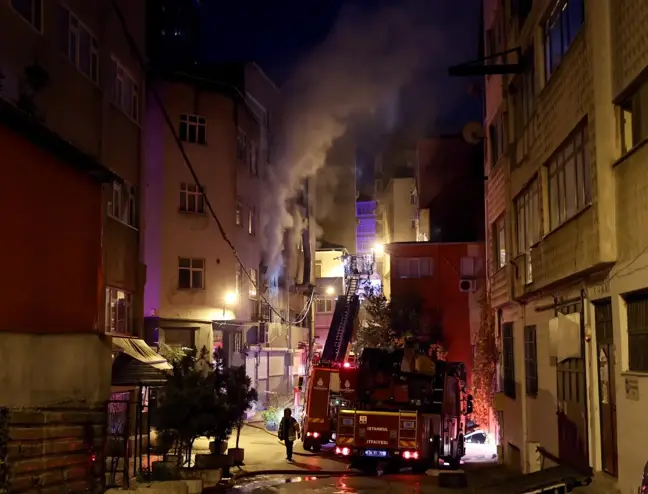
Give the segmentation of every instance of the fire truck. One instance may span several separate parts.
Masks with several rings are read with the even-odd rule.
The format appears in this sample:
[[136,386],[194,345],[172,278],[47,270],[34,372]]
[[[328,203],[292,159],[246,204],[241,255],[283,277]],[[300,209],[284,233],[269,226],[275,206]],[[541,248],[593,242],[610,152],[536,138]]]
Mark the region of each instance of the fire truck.
[[373,267],[373,259],[363,256],[346,256],[344,260],[346,289],[344,295],[337,298],[332,320],[326,341],[320,357],[311,370],[307,386],[305,409],[302,425],[303,448],[307,450],[319,451],[322,445],[330,442],[334,439],[339,409],[352,405],[350,394],[340,388],[340,382],[346,382],[345,375],[354,371],[353,365],[347,360],[347,350],[352,336],[360,305],[360,299],[358,292],[364,277],[371,274]]
[[362,465],[382,462],[401,465],[409,463],[416,472],[443,465],[456,469],[465,453],[464,439],[465,415],[472,413],[473,404],[471,396],[464,393],[465,372],[463,364],[435,360],[410,348],[392,350],[366,349],[363,353],[358,370],[345,376],[342,386],[347,392],[351,406],[338,410],[335,445],[335,454],[350,457],[357,463]]

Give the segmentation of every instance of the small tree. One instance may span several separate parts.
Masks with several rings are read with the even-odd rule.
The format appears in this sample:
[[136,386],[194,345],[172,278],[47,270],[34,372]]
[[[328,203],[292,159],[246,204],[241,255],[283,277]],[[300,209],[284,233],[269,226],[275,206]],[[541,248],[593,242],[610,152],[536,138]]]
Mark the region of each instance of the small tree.
[[494,405],[494,396],[497,371],[497,363],[499,356],[496,340],[494,315],[491,307],[490,298],[487,294],[481,301],[481,320],[476,339],[476,354],[472,373],[474,402],[473,420],[483,426],[489,423]]
[[238,450],[241,429],[243,425],[246,411],[251,408],[253,404],[258,398],[258,393],[252,386],[251,380],[246,373],[245,366],[233,367],[226,370],[225,388],[229,407],[229,412],[230,420],[236,429],[236,447]]
[[213,387],[214,375],[210,373],[205,373],[198,369],[202,361],[207,359],[208,351],[204,349],[199,353],[194,350],[189,350],[183,357],[171,362],[172,370],[165,385],[161,388],[157,406],[152,410],[151,419],[151,425],[157,429],[158,433],[176,438],[176,451],[181,464],[183,456],[190,458],[192,447],[196,438],[203,435],[213,426],[214,416],[214,398]]
[[353,345],[353,349],[356,355],[361,355],[363,348],[381,348],[391,346],[394,335],[392,329],[392,314],[391,305],[380,288],[369,286],[365,288],[364,303],[364,308],[368,316],[365,324],[360,327],[357,332],[356,340]]
[[206,408],[211,418],[205,430],[204,435],[211,438],[216,442],[226,441],[231,434],[234,424],[231,411],[233,400],[228,396],[230,383],[229,369],[225,369],[225,362],[221,349],[215,349],[213,356],[213,362],[211,367],[208,371],[210,378],[209,382],[212,390],[212,394]]

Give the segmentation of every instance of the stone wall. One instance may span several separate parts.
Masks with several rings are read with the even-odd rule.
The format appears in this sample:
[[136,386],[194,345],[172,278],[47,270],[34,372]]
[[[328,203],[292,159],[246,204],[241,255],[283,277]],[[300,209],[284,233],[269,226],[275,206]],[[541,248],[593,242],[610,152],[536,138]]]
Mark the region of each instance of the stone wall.
[[60,409],[51,408],[34,410],[20,409],[9,410],[8,441],[6,451],[6,458],[9,469],[7,493],[12,494],[31,494],[103,492],[103,447],[105,439],[105,410],[76,408]]

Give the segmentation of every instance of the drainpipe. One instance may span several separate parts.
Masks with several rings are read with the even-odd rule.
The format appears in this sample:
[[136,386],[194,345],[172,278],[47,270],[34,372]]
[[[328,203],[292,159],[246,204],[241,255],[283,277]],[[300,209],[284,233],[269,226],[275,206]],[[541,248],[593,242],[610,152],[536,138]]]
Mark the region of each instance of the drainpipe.
[[580,295],[581,299],[580,318],[580,337],[581,353],[585,362],[585,385],[586,397],[584,411],[583,409],[585,427],[584,431],[586,435],[585,440],[588,447],[588,457],[591,465],[595,465],[594,456],[594,445],[590,443],[591,437],[590,431],[589,410],[590,399],[591,395],[590,392],[592,385],[592,376],[590,372],[590,367],[592,360],[591,353],[592,345],[586,345],[585,337],[586,335],[586,319],[588,312],[585,307],[588,301],[585,289],[581,287]]
[[[522,418],[523,448],[522,452],[523,468],[523,473],[529,473],[530,466],[529,461],[528,447],[527,443],[529,434],[528,433],[527,401],[526,390],[526,381],[525,374],[524,372],[521,381],[521,397]],[[526,304],[521,304],[523,328],[526,322]],[[522,333],[524,336],[524,328]],[[523,351],[521,355],[524,355]]]

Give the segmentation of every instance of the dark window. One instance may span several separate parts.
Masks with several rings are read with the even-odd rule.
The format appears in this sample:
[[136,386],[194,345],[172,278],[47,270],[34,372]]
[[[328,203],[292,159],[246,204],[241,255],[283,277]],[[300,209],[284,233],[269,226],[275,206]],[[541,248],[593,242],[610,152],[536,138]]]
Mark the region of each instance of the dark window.
[[179,139],[184,142],[200,144],[206,144],[206,119],[200,116],[184,114],[180,114],[179,135]]
[[629,363],[628,371],[648,372],[648,292],[640,292],[631,294],[625,297],[627,306],[628,347]]
[[42,4],[42,0],[12,0],[11,4],[14,10],[24,19],[31,24],[34,28],[40,32],[42,32],[42,12],[43,8]]
[[204,195],[196,184],[181,183],[180,194],[180,211],[184,212],[188,212],[201,214],[205,213]]
[[534,125],[535,111],[535,96],[536,86],[535,59],[533,46],[531,46],[524,55],[521,62],[524,68],[524,72],[517,77],[513,85],[515,87],[514,98],[516,152],[515,163],[519,164],[528,153],[531,146],[535,139],[535,129]]
[[620,132],[621,136],[622,152],[626,153],[636,145],[644,140],[648,138],[648,83],[644,83],[638,88],[621,105],[621,125]]
[[514,344],[513,323],[503,323],[503,330],[502,347],[503,353],[503,381],[504,394],[509,397],[515,399],[516,395],[515,370],[514,351]]
[[203,259],[179,258],[178,273],[178,289],[204,289],[204,273],[205,263]]
[[545,74],[547,80],[560,64],[564,55],[570,47],[584,22],[584,0],[559,0],[556,4],[552,14],[546,23],[544,29],[545,43]]
[[517,253],[521,254],[529,251],[531,247],[541,239],[542,228],[540,202],[539,186],[537,178],[534,178],[524,191],[518,195],[514,201],[514,205],[516,217],[516,221]]
[[591,201],[591,192],[588,145],[588,126],[584,125],[567,138],[546,164],[548,171],[549,206],[550,218],[550,229],[554,230],[589,205]]
[[506,142],[506,138],[503,114],[499,114],[489,126],[489,139],[492,162],[490,166],[494,167],[505,152]]
[[524,327],[524,347],[525,369],[526,391],[528,395],[536,396],[538,392],[538,373],[537,352],[536,325]]

